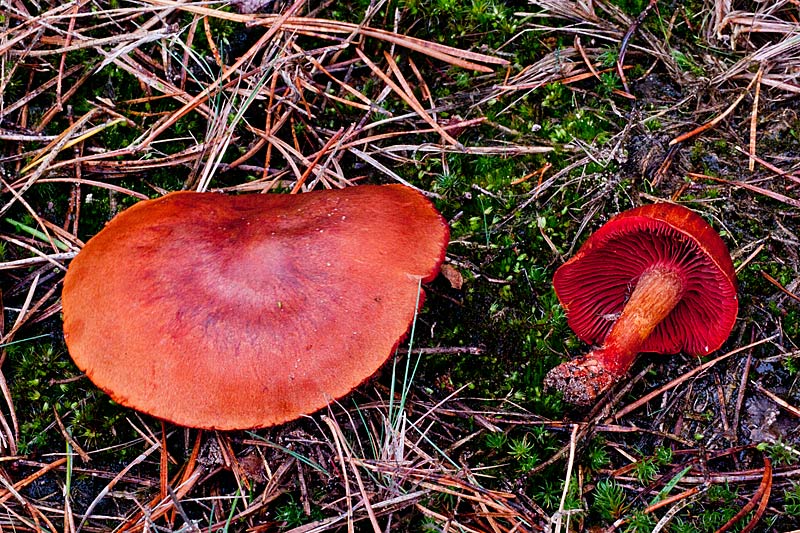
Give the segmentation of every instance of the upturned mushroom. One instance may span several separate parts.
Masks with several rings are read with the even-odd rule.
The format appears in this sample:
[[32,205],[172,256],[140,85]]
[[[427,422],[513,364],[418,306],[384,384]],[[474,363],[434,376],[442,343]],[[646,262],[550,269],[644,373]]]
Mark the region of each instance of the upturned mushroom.
[[449,227],[430,202],[409,187],[390,185],[356,187],[294,195],[279,194],[230,196],[212,193],[179,192],[137,204],[120,214],[88,242],[69,267],[63,289],[64,332],[69,352],[80,369],[118,403],[184,426],[225,430],[263,427],[279,424],[316,411],[346,394],[371,375],[386,361],[405,334],[423,297],[418,287],[437,275],[448,243]]
[[561,364],[550,371],[545,379],[545,386],[562,391],[566,402],[584,406],[591,404],[604,392],[625,375],[640,352],[671,354],[680,352],[700,356],[718,349],[728,337],[736,319],[738,308],[735,273],[728,249],[717,232],[699,216],[687,208],[675,204],[661,203],[632,209],[615,216],[588,239],[576,254],[556,271],[553,282],[556,293],[566,312],[569,325],[580,339],[588,344],[601,345],[584,356]]

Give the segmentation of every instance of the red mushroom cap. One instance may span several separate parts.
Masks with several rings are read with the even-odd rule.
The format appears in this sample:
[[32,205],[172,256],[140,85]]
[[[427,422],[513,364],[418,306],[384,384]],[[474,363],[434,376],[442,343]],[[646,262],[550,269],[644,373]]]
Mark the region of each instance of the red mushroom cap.
[[449,235],[447,224],[426,198],[408,187],[393,185],[359,187],[294,195],[230,195],[182,192],[139,203],[117,216],[85,246],[69,267],[63,289],[64,332],[70,355],[91,380],[121,404],[185,426],[215,429],[241,429],[275,425],[317,410],[352,390],[383,364],[406,333],[417,308],[420,282],[430,281],[439,272]]
[[683,206],[666,203],[638,207],[618,214],[591,236],[574,256],[557,270],[554,277],[554,289],[567,313],[568,323],[580,339],[589,344],[601,344],[624,307],[641,274],[656,265],[663,265],[677,272],[682,279],[684,292],[680,301],[664,320],[656,326],[641,348],[643,352],[676,353],[681,351],[696,355],[704,355],[719,348],[728,337],[736,319],[738,308],[735,273],[727,247],[718,234],[704,219]]

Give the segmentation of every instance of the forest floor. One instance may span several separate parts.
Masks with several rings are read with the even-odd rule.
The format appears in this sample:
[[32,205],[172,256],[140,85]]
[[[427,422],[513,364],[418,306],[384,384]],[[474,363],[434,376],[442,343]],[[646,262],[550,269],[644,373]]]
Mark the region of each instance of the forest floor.
[[[0,484],[0,527],[15,531],[417,531],[519,533],[535,531],[788,531],[800,528],[800,235],[800,6],[797,1],[529,0],[232,1],[228,3],[173,0],[0,0]],[[279,426],[251,431],[203,431],[176,426],[116,404],[81,373],[69,357],[62,332],[60,289],[69,262],[114,215],[144,199],[186,189],[234,194],[285,193],[398,181],[424,192],[450,224],[451,236],[442,275],[425,287],[427,297],[410,335],[378,374],[321,412]],[[680,204],[698,213],[720,233],[732,256],[738,282],[739,314],[728,341],[708,356],[643,354],[622,382],[587,409],[571,407],[542,383],[549,369],[590,349],[572,333],[552,286],[553,274],[593,232],[622,210],[659,201]]]

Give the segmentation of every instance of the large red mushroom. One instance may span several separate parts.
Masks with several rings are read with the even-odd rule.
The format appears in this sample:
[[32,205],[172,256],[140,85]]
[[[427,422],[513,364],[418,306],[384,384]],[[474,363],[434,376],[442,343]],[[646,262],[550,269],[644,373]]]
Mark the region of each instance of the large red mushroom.
[[661,203],[635,208],[617,215],[590,237],[573,257],[557,270],[554,277],[554,289],[566,312],[569,325],[583,342],[600,346],[584,356],[557,366],[545,378],[546,386],[562,391],[567,402],[578,405],[588,405],[626,374],[640,351],[667,354],[682,352],[694,355],[705,355],[719,348],[728,337],[736,319],[738,308],[735,273],[728,249],[717,232],[697,214],[680,205]]
[[68,269],[63,288],[64,332],[70,355],[91,380],[121,404],[185,426],[214,429],[242,429],[274,425],[311,413],[349,392],[380,368],[406,333],[421,300],[420,283],[433,279],[442,263],[449,233],[447,224],[427,199],[407,186],[391,185],[359,187],[294,195],[277,194],[232,196],[210,193],[179,192],[139,203],[120,214],[85,245]]

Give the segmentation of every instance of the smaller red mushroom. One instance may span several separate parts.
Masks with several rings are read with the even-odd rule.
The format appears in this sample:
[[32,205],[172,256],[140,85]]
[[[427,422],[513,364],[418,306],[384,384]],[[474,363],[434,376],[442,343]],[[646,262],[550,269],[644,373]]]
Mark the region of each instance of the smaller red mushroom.
[[566,311],[569,325],[583,342],[602,345],[581,358],[561,364],[550,371],[545,379],[545,386],[562,391],[567,402],[583,406],[588,405],[625,375],[640,352],[652,352],[664,354],[683,352],[699,356],[717,350],[727,339],[734,324],[738,309],[734,268],[727,248],[719,235],[697,214],[679,205],[662,203],[637,208],[618,214],[588,239],[575,256],[557,270],[554,277],[554,289]]

